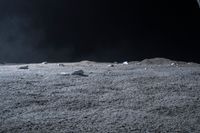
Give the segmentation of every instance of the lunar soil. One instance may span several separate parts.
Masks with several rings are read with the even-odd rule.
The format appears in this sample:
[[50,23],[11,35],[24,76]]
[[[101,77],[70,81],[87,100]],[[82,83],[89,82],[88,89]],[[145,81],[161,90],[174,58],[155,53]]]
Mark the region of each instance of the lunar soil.
[[200,65],[195,63],[178,62],[161,58],[155,58],[153,59],[148,59],[138,62],[129,62],[125,64],[121,63],[97,63],[88,61],[84,61],[75,63],[62,63],[64,65],[57,65],[61,63],[19,64],[4,64],[0,65],[0,133],[200,133]]

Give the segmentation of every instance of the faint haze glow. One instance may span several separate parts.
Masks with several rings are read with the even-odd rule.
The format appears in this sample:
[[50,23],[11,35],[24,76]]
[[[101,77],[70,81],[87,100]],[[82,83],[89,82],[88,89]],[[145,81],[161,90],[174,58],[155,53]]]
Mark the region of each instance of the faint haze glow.
[[[36,29],[32,28],[32,22],[30,18],[26,17],[13,16],[9,17],[10,16],[6,17],[2,20],[0,22],[0,59],[2,60],[4,59],[9,60],[13,60],[13,62],[19,62],[19,59],[21,60],[20,62],[23,62],[27,60],[33,60],[33,59],[35,56],[40,57],[42,57],[37,49],[38,45],[42,42],[42,40],[44,37],[43,31],[39,30],[41,29]],[[24,60],[22,59],[23,57],[24,59]]]
[[196,0],[169,0],[165,1],[157,0],[152,1],[146,0],[141,1],[125,0],[102,0],[100,1],[88,0],[6,0],[0,0],[0,62],[41,62],[45,61],[54,62],[69,62],[85,60],[103,61],[118,61],[141,60],[146,58],[161,57],[177,60],[183,60],[200,62],[200,56],[198,50],[198,46],[200,42],[199,34],[200,28],[200,15],[198,6]]
[[197,0],[199,6],[200,8],[200,0]]

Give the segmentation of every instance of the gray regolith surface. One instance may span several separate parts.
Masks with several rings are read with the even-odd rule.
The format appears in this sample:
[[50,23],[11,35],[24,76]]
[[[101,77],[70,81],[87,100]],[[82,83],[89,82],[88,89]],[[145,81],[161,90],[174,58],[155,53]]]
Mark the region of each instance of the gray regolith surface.
[[[120,64],[114,64],[114,66],[109,66],[110,63],[98,63],[86,61],[75,63],[62,63],[65,65],[57,65],[59,63],[10,65],[8,64],[0,65],[0,133],[91,133],[200,133],[200,65],[193,63],[177,62],[166,59],[158,58],[144,60],[140,62],[131,62],[127,65]],[[83,70],[85,75],[71,75],[73,71]],[[18,69],[24,65],[28,65],[29,69]]]

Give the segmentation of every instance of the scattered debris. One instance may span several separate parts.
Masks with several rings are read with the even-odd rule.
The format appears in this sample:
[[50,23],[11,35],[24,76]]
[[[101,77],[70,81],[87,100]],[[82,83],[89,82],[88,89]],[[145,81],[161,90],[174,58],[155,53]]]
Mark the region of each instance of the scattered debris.
[[114,67],[114,64],[109,64],[108,67]]
[[42,62],[42,64],[48,64],[48,62]]
[[128,65],[128,62],[126,60],[124,63],[123,61],[123,65]]
[[79,71],[74,71],[71,75],[86,76],[87,76],[89,75],[85,75],[83,70],[77,70]]
[[66,65],[60,63],[59,65],[58,63],[58,66],[63,67]]
[[23,66],[20,66],[19,69],[29,69],[29,66],[27,65]]

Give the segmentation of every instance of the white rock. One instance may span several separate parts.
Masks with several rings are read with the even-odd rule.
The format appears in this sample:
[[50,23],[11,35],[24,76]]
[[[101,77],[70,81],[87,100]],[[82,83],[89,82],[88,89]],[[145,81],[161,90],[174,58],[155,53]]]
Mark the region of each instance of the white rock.
[[176,63],[171,63],[171,66],[174,66],[175,64]]
[[42,62],[42,64],[48,64],[48,62]]
[[123,61],[123,65],[128,65],[128,62],[126,60],[124,63]]
[[60,75],[65,76],[69,75],[69,74],[65,72],[61,72]]

